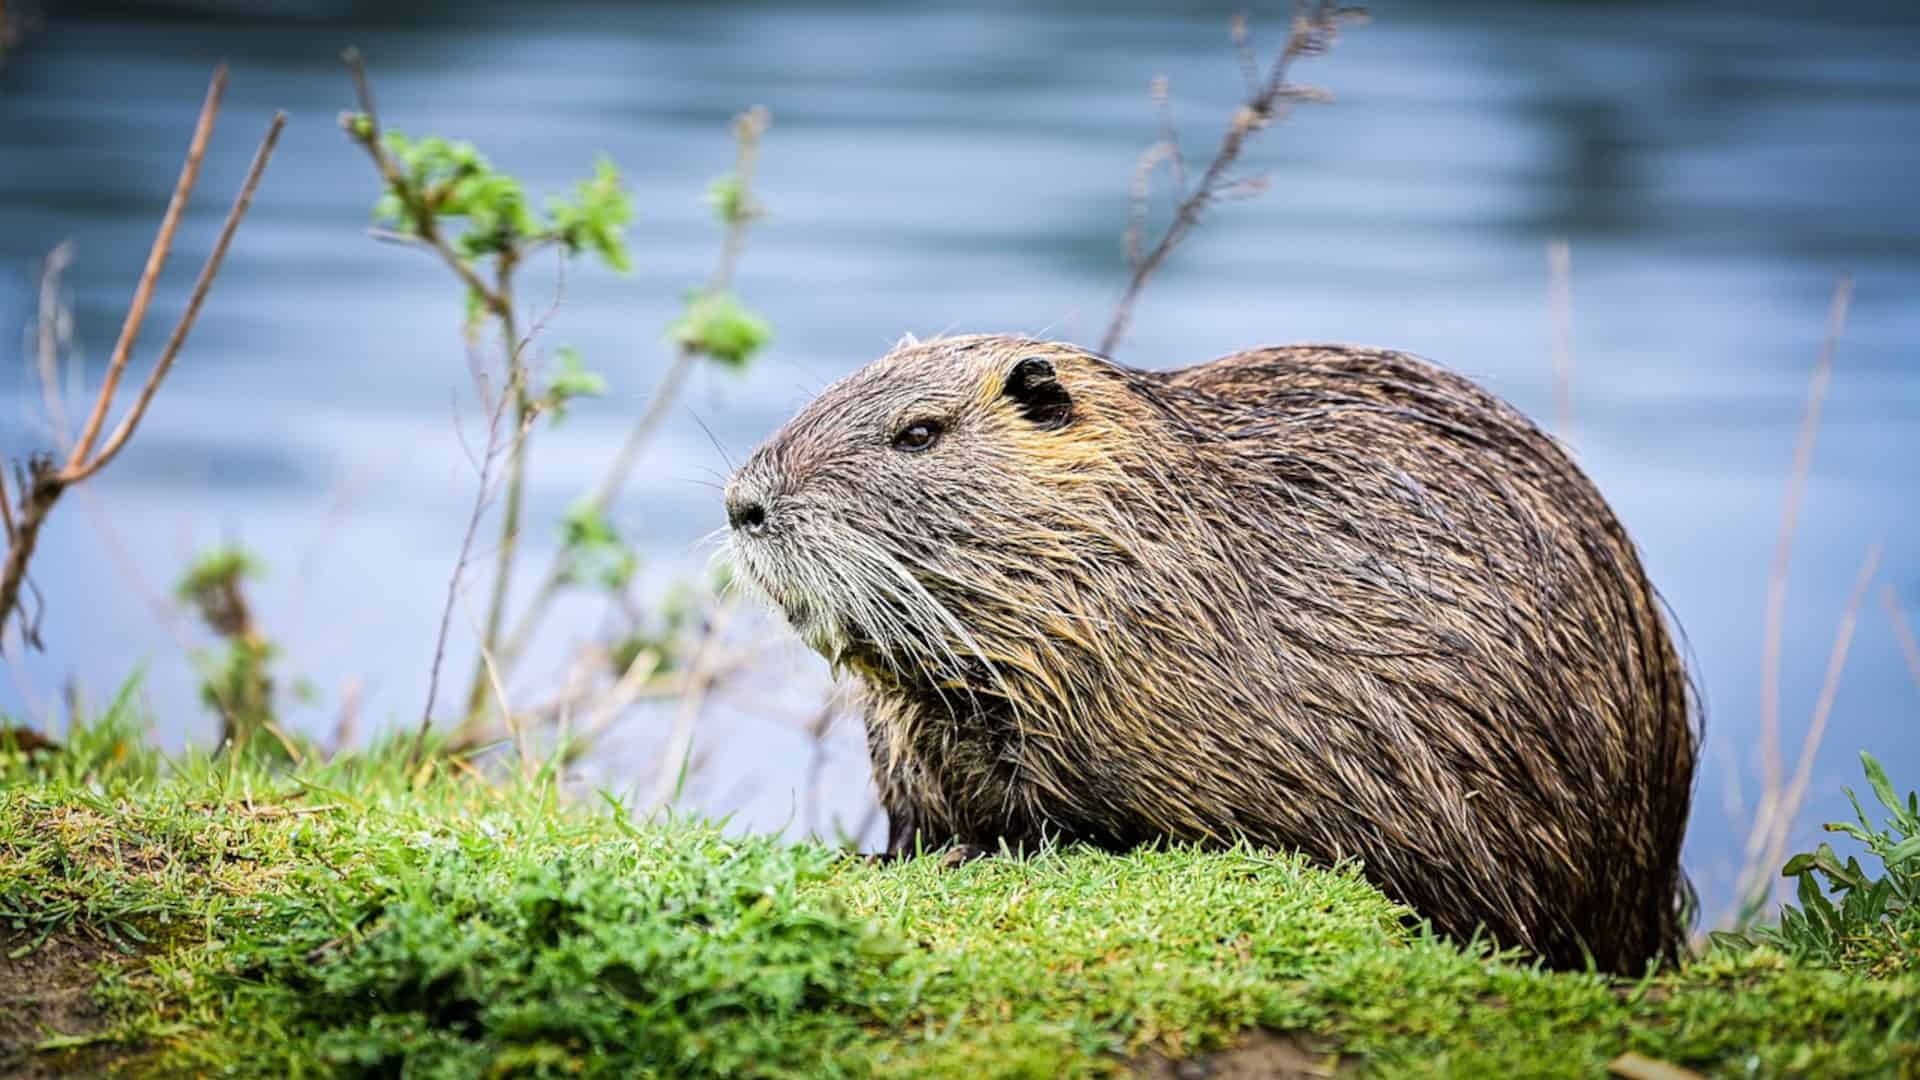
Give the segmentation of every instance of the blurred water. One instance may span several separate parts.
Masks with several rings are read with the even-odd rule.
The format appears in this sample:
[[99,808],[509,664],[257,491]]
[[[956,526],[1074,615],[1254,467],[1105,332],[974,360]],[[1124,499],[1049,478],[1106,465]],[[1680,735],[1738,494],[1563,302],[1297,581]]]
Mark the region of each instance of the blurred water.
[[[1232,6],[1069,3],[977,6],[771,3],[757,5],[245,3],[42,6],[0,73],[0,329],[28,325],[39,257],[70,238],[80,338],[96,376],[159,216],[211,66],[233,63],[228,106],[140,354],[147,359],[173,318],[271,109],[293,114],[284,142],[188,349],[131,452],[56,514],[36,574],[50,601],[45,655],[13,657],[0,711],[33,713],[69,679],[97,699],[140,665],[170,745],[211,737],[184,650],[205,642],[165,595],[192,552],[227,539],[267,554],[259,616],[323,697],[300,721],[325,732],[345,686],[357,681],[370,727],[417,715],[442,598],[474,484],[453,420],[466,381],[457,292],[432,260],[364,236],[374,177],[334,124],[351,93],[338,51],[361,45],[391,126],[470,138],[535,191],[561,191],[603,150],[624,168],[639,205],[630,278],[578,267],[546,342],[578,346],[614,388],[538,438],[530,520],[549,523],[590,484],[669,357],[660,330],[713,262],[717,235],[697,194],[730,160],[727,117],[750,103],[773,110],[760,187],[773,215],[753,234],[738,289],[777,326],[777,344],[747,377],[701,371],[616,519],[645,545],[650,583],[699,565],[695,540],[722,522],[713,480],[736,458],[826,382],[878,354],[903,331],[1013,330],[1095,341],[1123,277],[1118,243],[1133,160],[1155,133],[1147,82],[1169,74],[1190,152],[1209,150],[1239,85],[1224,31]],[[1333,338],[1407,348],[1470,374],[1543,419],[1553,409],[1546,241],[1571,237],[1577,310],[1573,443],[1636,537],[1688,636],[1710,723],[1688,860],[1711,896],[1738,856],[1732,785],[1754,762],[1764,588],[1796,429],[1835,276],[1849,270],[1859,285],[1820,435],[1792,576],[1784,688],[1791,750],[1813,706],[1848,587],[1870,542],[1886,542],[1883,576],[1919,624],[1920,221],[1912,197],[1920,164],[1920,20],[1909,4],[1835,12],[1796,5],[1384,4],[1328,58],[1301,69],[1340,98],[1275,130],[1254,156],[1274,181],[1264,199],[1222,206],[1149,292],[1121,358],[1152,366],[1189,363],[1259,343]],[[1920,706],[1877,596],[1862,616],[1814,782],[1808,821],[1839,816],[1863,746],[1920,781]],[[724,712],[699,733],[711,762],[695,799],[754,828],[801,824],[810,696]],[[0,365],[0,452],[13,459],[46,442],[24,363]],[[865,791],[865,754],[849,731],[823,765],[830,810],[854,815]],[[568,607],[523,683],[550,687],[567,642],[593,634],[598,607]],[[613,784],[645,782],[658,729],[629,730],[603,768]],[[783,662],[799,683],[820,678],[820,664],[794,648]],[[464,619],[456,615],[454,693],[467,675]]]

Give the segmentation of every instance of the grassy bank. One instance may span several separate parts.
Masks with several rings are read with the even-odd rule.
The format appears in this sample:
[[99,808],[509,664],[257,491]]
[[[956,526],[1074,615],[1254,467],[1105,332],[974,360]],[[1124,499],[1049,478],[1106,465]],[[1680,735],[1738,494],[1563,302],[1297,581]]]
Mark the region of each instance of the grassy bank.
[[1910,1075],[1920,1072],[1920,974],[1868,978],[1804,965],[1766,951],[1709,955],[1679,973],[1637,982],[1544,972],[1428,939],[1359,879],[1268,854],[1167,851],[1116,857],[1077,851],[943,868],[936,857],[881,868],[816,847],[733,837],[691,822],[636,826],[606,800],[564,803],[538,780],[498,786],[456,771],[403,771],[398,754],[380,753],[276,773],[212,759],[159,767],[124,734],[106,728],[30,768],[13,754],[0,796],[0,1074],[117,1071],[140,1074],[648,1075],[1077,1076],[1136,1069],[1173,1075],[1168,1061],[1235,1048],[1214,1066],[1454,1075],[1596,1075],[1623,1053],[1725,1075]]

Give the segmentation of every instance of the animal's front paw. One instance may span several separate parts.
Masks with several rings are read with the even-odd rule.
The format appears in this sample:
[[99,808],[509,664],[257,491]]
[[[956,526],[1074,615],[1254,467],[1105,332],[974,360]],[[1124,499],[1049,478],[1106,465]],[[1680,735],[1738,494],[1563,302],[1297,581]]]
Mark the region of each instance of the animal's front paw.
[[986,857],[989,853],[986,849],[970,844],[960,843],[950,847],[941,855],[940,863],[941,869],[952,869],[979,858]]

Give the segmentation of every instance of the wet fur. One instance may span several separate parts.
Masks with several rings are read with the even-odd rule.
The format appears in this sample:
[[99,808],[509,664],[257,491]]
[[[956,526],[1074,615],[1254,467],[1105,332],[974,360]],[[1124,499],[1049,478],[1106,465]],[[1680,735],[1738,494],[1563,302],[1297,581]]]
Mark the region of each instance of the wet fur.
[[[737,563],[820,651],[861,679],[871,753],[895,848],[1081,841],[1116,850],[1161,838],[1222,844],[1241,839],[1362,863],[1367,876],[1452,936],[1484,931],[1559,966],[1633,972],[1679,953],[1684,934],[1679,856],[1697,745],[1685,677],[1635,550],[1603,500],[1557,444],[1508,406],[1456,376],[1401,353],[1340,346],[1270,347],[1167,373],[1125,369],[1069,346],[997,336],[911,342],[826,391],[752,457],[728,492],[769,506],[767,534],[734,542]],[[1015,367],[1042,358],[1068,410],[1040,408]],[[900,426],[924,417],[947,425],[931,450],[903,454],[889,442]]]

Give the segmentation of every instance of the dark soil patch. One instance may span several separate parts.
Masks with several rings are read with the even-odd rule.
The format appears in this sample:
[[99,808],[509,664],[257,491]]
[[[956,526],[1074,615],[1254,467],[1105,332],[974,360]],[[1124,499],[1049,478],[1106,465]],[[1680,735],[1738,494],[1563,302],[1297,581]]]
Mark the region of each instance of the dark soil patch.
[[10,954],[33,941],[27,934],[0,928],[0,1078],[56,1077],[99,1071],[115,1048],[105,1045],[36,1052],[34,1048],[52,1038],[94,1036],[105,1029],[108,1023],[91,996],[100,962],[118,957],[110,946],[67,935],[53,935],[31,951],[14,959]]
[[1155,1051],[1131,1062],[1131,1074],[1143,1080],[1317,1080],[1353,1072],[1355,1065],[1303,1035],[1255,1031],[1234,1047],[1209,1054],[1175,1060]]

